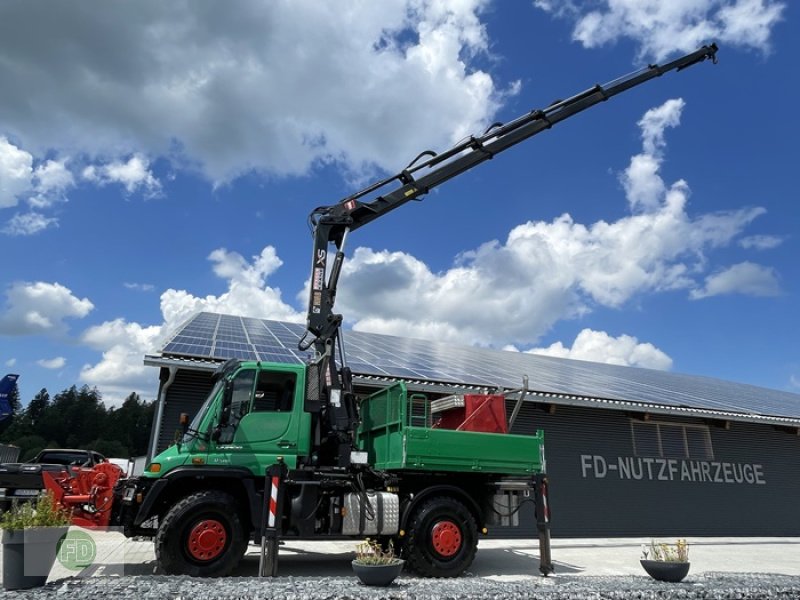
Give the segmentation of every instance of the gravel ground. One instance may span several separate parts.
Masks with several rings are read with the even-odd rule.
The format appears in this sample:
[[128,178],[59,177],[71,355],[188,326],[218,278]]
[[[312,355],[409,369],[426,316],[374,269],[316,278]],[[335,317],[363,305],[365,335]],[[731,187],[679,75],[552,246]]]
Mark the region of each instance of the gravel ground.
[[463,577],[456,579],[424,579],[401,576],[388,588],[373,588],[361,585],[354,577],[277,577],[269,580],[252,577],[231,577],[220,579],[203,579],[167,576],[142,576],[71,578],[54,582],[35,590],[0,593],[0,599],[59,600],[101,598],[105,600],[198,599],[272,599],[327,600],[332,599],[367,600],[382,599],[425,600],[511,599],[536,598],[549,600],[652,599],[791,599],[800,598],[800,577],[763,574],[704,573],[690,576],[680,584],[658,583],[644,576],[584,576],[580,577],[558,576],[522,582],[500,582],[477,577]]

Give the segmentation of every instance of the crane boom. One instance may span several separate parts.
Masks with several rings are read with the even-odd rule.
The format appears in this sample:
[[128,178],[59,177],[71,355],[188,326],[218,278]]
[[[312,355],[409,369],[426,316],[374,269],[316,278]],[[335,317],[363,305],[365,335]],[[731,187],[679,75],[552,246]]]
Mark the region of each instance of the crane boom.
[[[717,45],[712,43],[663,65],[653,64],[603,85],[599,84],[564,100],[554,102],[545,108],[533,110],[505,124],[495,123],[479,136],[470,136],[443,153],[426,151],[417,156],[408,166],[397,174],[377,182],[332,205],[317,207],[308,216],[314,239],[310,292],[307,315],[307,331],[299,346],[302,351],[314,346],[318,356],[319,380],[311,383],[309,409],[325,413],[329,431],[338,432],[343,451],[350,441],[350,434],[357,418],[352,400],[351,377],[346,365],[341,337],[342,316],[333,312],[339,277],[344,258],[344,248],[348,233],[365,225],[412,200],[416,200],[434,188],[521,142],[599,103],[673,70],[679,71],[710,58],[716,64]],[[336,249],[334,260],[328,268],[329,250],[332,243]],[[338,346],[342,369],[337,371],[334,358]]]

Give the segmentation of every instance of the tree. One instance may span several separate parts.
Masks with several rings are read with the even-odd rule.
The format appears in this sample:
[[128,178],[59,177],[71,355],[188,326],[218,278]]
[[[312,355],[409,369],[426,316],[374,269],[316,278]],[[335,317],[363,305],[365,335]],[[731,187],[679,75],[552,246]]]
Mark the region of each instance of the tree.
[[36,435],[27,435],[14,440],[14,444],[20,448],[20,454],[19,461],[24,462],[32,458],[46,446],[46,440],[42,436]]
[[104,437],[122,442],[128,449],[126,456],[136,456],[146,454],[155,408],[155,402],[143,402],[136,393],[132,393],[126,398],[121,407],[109,410]]
[[[156,403],[144,401],[135,393],[130,394],[119,408],[106,409],[100,394],[96,388],[71,386],[51,398],[47,390],[43,389],[30,401],[27,407],[19,412],[5,431],[0,428],[0,440],[20,447],[22,456],[30,456],[45,447],[54,448],[84,448],[96,450],[107,456],[128,457],[146,454]],[[103,448],[93,447],[99,443]]]
[[129,453],[127,447],[117,440],[97,439],[86,446],[87,448],[98,452],[106,457],[129,458]]
[[25,414],[26,420],[34,429],[40,421],[51,404],[48,391],[43,387],[38,394],[31,400],[26,409]]

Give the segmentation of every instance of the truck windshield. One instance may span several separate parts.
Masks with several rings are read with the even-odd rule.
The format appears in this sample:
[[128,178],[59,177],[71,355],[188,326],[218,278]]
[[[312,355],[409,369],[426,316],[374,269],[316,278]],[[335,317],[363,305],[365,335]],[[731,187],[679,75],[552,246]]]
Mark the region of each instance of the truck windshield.
[[183,444],[187,443],[199,433],[199,428],[204,416],[207,411],[209,406],[225,384],[222,377],[216,383],[191,422],[183,439]]

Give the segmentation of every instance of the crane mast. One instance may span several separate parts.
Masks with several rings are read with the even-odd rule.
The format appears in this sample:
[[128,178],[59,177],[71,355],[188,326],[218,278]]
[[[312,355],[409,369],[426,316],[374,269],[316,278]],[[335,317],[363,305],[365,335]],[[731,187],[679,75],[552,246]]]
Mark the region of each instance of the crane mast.
[[[663,65],[653,64],[602,85],[598,84],[566,99],[556,101],[545,108],[532,110],[507,123],[493,123],[482,135],[469,137],[442,153],[423,151],[403,171],[368,186],[333,205],[317,207],[308,216],[314,239],[310,291],[305,335],[298,345],[302,351],[313,347],[318,357],[310,364],[306,409],[319,415],[316,442],[333,457],[332,462],[341,467],[349,467],[353,436],[358,419],[352,388],[352,376],[346,364],[341,329],[343,317],[333,311],[341,268],[345,257],[344,250],[348,234],[412,200],[417,200],[434,188],[510,148],[597,104],[673,70],[679,71],[708,59],[716,63],[717,45],[712,43]],[[335,247],[333,262],[329,262],[331,244]],[[338,354],[340,369],[335,363]]]

